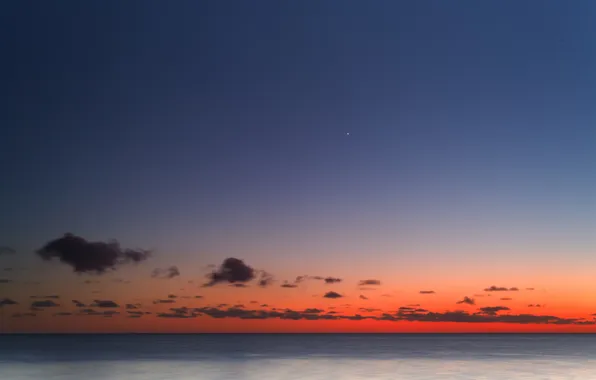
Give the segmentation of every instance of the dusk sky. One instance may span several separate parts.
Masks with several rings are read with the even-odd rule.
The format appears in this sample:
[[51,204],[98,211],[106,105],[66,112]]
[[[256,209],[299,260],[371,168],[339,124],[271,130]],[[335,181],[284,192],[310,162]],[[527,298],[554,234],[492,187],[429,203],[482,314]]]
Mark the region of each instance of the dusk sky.
[[[268,1],[212,1],[109,1],[9,2],[0,13],[0,29],[5,38],[2,68],[2,122],[0,128],[0,299],[4,299],[4,332],[63,331],[215,332],[224,331],[362,331],[596,331],[596,106],[596,4],[589,2],[540,1]],[[120,248],[107,245],[117,239]]]

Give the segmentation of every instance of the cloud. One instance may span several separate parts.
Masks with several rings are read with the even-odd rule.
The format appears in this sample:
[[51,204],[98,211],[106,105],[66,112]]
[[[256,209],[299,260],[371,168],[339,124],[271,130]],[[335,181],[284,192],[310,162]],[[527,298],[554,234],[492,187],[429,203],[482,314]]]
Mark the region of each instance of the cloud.
[[84,284],[99,284],[100,282],[101,281],[93,280],[86,280],[85,279]]
[[512,310],[508,307],[502,306],[495,306],[491,307],[485,307],[479,308],[480,313],[488,315],[497,315],[498,312],[503,311],[507,311]]
[[461,301],[455,302],[458,304],[462,304],[475,305],[475,300],[469,297],[465,296]]
[[154,301],[153,300],[153,304],[168,304],[175,303],[176,301],[172,299],[159,299]]
[[0,255],[11,255],[16,253],[16,250],[10,247],[6,246],[0,246]]
[[381,284],[380,280],[373,279],[369,279],[367,280],[361,280],[358,285],[359,286],[376,286],[381,285]]
[[86,307],[86,305],[77,300],[72,300],[72,302],[75,306],[76,307],[80,308],[82,307]]
[[513,291],[517,291],[520,290],[516,287],[506,288],[508,287],[500,287],[493,285],[489,287],[484,289],[485,292],[500,292]]
[[19,304],[15,301],[9,298],[2,298],[4,299],[0,299],[0,307],[5,306],[12,305],[16,305]]
[[368,297],[364,296],[365,295],[360,295],[359,298],[364,300],[368,300]]
[[29,297],[32,299],[58,299],[61,297],[58,295],[33,295]]
[[249,286],[243,283],[234,283],[229,285],[230,287],[243,288],[249,287]]
[[270,285],[274,280],[273,276],[267,272],[260,270],[262,271],[257,271],[259,272],[259,276],[258,285],[261,287],[266,287]]
[[196,299],[200,299],[204,297],[201,295],[195,295],[194,298]]
[[125,308],[128,310],[135,309],[139,309],[137,308],[141,305],[129,304],[131,303],[127,304],[126,303]]
[[255,276],[255,270],[246,264],[242,260],[235,258],[226,258],[219,269],[213,271],[209,274],[207,276],[209,280],[204,286],[213,286],[219,283],[225,282],[232,283],[245,283],[251,281]]
[[338,293],[333,291],[328,291],[330,292],[325,293],[323,297],[326,298],[328,298],[335,299],[344,297],[342,295]]
[[528,307],[533,307],[537,308],[544,307],[544,305],[538,304],[529,304]]
[[418,292],[420,293],[418,294],[436,294],[434,290],[422,290]]
[[342,281],[342,279],[338,278],[331,277],[327,277],[323,279],[326,284],[331,284],[338,283]]
[[173,294],[169,294],[167,298],[171,299],[175,299],[179,297],[178,296]]
[[177,266],[171,266],[167,268],[157,268],[152,271],[151,276],[153,278],[167,279],[171,279],[175,277],[180,276],[180,272]]
[[40,301],[36,301],[32,302],[30,307],[33,308],[38,308],[42,309],[43,308],[56,307],[60,306],[60,305],[51,300],[44,300]]
[[281,285],[279,285],[283,288],[297,288],[298,286],[298,285],[290,283],[288,283],[287,281],[285,282]]
[[529,288],[525,288],[527,289],[525,290],[532,291],[536,289],[532,287],[528,287]]
[[91,307],[108,308],[116,308],[120,307],[118,304],[111,300],[94,300],[94,303],[90,305]]
[[35,252],[43,259],[47,261],[57,258],[62,262],[72,267],[74,272],[103,274],[108,270],[115,270],[118,266],[130,263],[137,263],[145,260],[150,256],[150,251],[142,250],[122,249],[116,240],[108,243],[100,242],[90,242],[81,237],[67,233],[62,237],[51,241]]
[[0,279],[0,284],[11,283],[13,282],[13,280],[7,279]]
[[504,298],[500,298],[500,300],[505,301],[510,301],[513,299],[509,297],[502,297]]
[[320,309],[314,308],[308,308],[301,312],[308,314],[317,314],[322,313],[325,311]]

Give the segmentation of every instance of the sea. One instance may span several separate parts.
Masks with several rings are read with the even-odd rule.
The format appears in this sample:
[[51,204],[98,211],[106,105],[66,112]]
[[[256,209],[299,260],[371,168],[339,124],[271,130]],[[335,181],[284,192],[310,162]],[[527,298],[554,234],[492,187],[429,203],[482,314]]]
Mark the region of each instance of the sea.
[[191,379],[214,380],[282,380],[304,379],[321,380],[371,380],[382,379],[403,380],[470,379],[478,380],[559,379],[596,380],[596,335],[584,334],[234,334],[184,334],[18,335],[0,335],[0,380],[182,380]]

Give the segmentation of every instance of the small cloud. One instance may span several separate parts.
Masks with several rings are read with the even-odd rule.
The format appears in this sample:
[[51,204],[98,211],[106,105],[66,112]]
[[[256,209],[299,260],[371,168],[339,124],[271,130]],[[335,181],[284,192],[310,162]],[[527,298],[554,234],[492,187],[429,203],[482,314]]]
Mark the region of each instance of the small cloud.
[[178,298],[177,295],[171,294],[169,294],[168,297],[170,299],[174,299]]
[[200,299],[204,297],[201,295],[195,295],[194,298],[196,299]]
[[19,304],[15,301],[9,298],[2,298],[4,299],[0,299],[0,307],[5,306],[12,305],[16,305]]
[[338,283],[342,281],[342,279],[338,278],[330,277],[326,277],[324,280],[325,283],[327,284],[331,284]]
[[12,283],[13,281],[9,279],[0,278],[0,284]]
[[528,287],[529,288],[525,288],[527,289],[525,290],[532,291],[536,289],[532,287]]
[[285,282],[281,285],[279,285],[283,288],[297,288],[298,286],[298,285],[290,283],[288,283],[287,281]]
[[369,279],[367,280],[361,280],[358,285],[359,286],[376,286],[381,285],[381,284],[380,280],[373,279]]
[[544,306],[545,305],[537,304],[529,304],[528,307],[529,307],[533,308],[531,307],[539,308]]
[[137,308],[141,305],[135,304],[137,305],[133,304],[126,304],[125,307],[125,309],[130,310],[135,309],[139,309]]
[[94,303],[90,305],[91,307],[108,308],[118,308],[119,306],[118,304],[111,300],[94,300]]
[[456,304],[462,304],[475,305],[475,300],[471,298],[466,296],[460,301],[456,302]]
[[508,307],[502,306],[495,306],[493,307],[483,307],[479,309],[482,314],[495,316],[498,312],[503,311],[507,311],[512,310]]
[[70,312],[56,312],[58,313],[54,313],[53,316],[70,316],[73,314]]
[[420,293],[418,294],[436,294],[434,290],[422,290],[418,292]]
[[325,293],[323,297],[326,298],[337,299],[335,298],[340,298],[344,297],[342,295],[338,293],[333,291],[328,291],[330,292]]
[[168,304],[175,303],[176,301],[172,299],[159,299],[154,301],[153,300],[153,304]]
[[513,299],[509,297],[504,297],[499,299],[502,301],[510,301]]
[[274,279],[272,275],[265,271],[259,271],[259,276],[258,285],[261,287],[266,287],[270,285],[273,281]]
[[58,295],[33,295],[29,297],[32,299],[58,299],[61,297]]
[[26,312],[24,313],[16,313],[12,314],[12,317],[15,318],[34,317],[36,317],[37,314],[32,312]]
[[252,304],[258,304],[258,301],[255,301],[253,300],[248,303]]
[[520,290],[516,287],[506,288],[508,287],[502,287],[494,286],[494,285],[484,289],[485,292],[500,292],[513,291],[517,291]]
[[243,283],[232,283],[234,284],[230,284],[229,286],[239,288],[245,288],[249,286]]
[[52,307],[56,307],[60,306],[60,305],[51,300],[43,300],[41,301],[35,301],[31,303],[31,308],[40,308],[40,309]]
[[155,268],[151,274],[151,277],[155,278],[166,279],[171,279],[175,277],[180,276],[180,272],[177,266],[170,266],[170,267],[162,269],[163,268]]
[[368,297],[364,296],[365,295],[360,295],[359,298],[364,300],[368,300]]
[[86,305],[77,300],[72,300],[72,302],[75,306],[76,307],[80,308],[85,307],[86,307]]

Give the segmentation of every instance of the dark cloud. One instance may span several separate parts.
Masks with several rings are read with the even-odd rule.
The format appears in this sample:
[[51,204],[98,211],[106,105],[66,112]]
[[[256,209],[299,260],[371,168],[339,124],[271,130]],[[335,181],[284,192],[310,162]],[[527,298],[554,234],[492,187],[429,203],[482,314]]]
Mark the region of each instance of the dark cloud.
[[423,290],[419,291],[419,294],[435,294],[435,291],[433,290]]
[[246,264],[242,260],[235,258],[226,258],[219,269],[213,271],[207,275],[209,281],[203,286],[212,286],[222,282],[235,283],[245,283],[251,281],[255,276],[255,270]]
[[229,285],[230,287],[243,288],[249,287],[249,286],[243,283],[234,283]]
[[469,297],[465,296],[461,301],[455,302],[458,304],[462,304],[475,305],[475,300]]
[[141,311],[133,310],[129,310],[126,312],[130,315],[136,315],[140,316],[145,315],[145,312]]
[[335,298],[340,298],[344,297],[342,295],[338,293],[333,291],[328,291],[330,292],[325,293],[323,297],[326,298],[337,299]]
[[496,315],[501,311],[507,311],[512,310],[508,307],[502,306],[494,306],[492,307],[485,307],[479,308],[479,310],[481,314],[492,315],[492,316]]
[[327,277],[323,279],[326,284],[331,284],[338,283],[342,281],[342,279],[338,278],[331,277]]
[[108,243],[100,242],[90,242],[81,237],[67,233],[62,237],[51,241],[35,252],[42,258],[47,261],[57,258],[62,262],[72,267],[75,272],[83,273],[87,272],[92,273],[102,274],[109,270],[113,270],[117,267],[129,263],[137,263],[147,259],[150,255],[150,251],[142,250],[122,249],[116,240]]
[[58,313],[54,313],[53,316],[70,316],[73,314],[70,312],[56,312]]
[[125,309],[129,310],[133,309],[137,309],[141,306],[138,304],[130,304],[130,303],[125,305]]
[[528,307],[532,307],[537,308],[544,307],[544,305],[538,304],[529,304]]
[[36,301],[32,302],[30,307],[33,309],[33,308],[40,309],[52,307],[56,307],[60,306],[60,305],[51,300],[43,300],[39,301]]
[[175,299],[178,298],[177,295],[171,294],[169,294],[167,298],[171,299]]
[[167,279],[171,279],[175,277],[180,276],[180,272],[177,266],[171,266],[167,268],[157,268],[152,271],[151,276],[151,277],[156,278]]
[[10,247],[6,246],[0,246],[0,255],[8,255],[15,254],[16,252],[16,250]]
[[500,292],[513,291],[517,291],[520,290],[516,287],[506,288],[508,287],[500,287],[493,285],[489,287],[484,289],[485,292]]
[[530,288],[526,288],[526,290],[531,291],[535,290],[535,288],[529,287]]
[[153,300],[153,304],[168,304],[175,303],[176,301],[172,299],[159,299],[154,301]]
[[196,299],[200,299],[204,297],[201,295],[195,295],[194,298]]
[[296,284],[288,283],[287,281],[280,286],[283,288],[296,288],[299,286]]
[[249,301],[250,304],[257,304],[260,302],[253,300]]
[[322,313],[325,311],[320,309],[314,308],[308,308],[304,310],[303,309],[302,313],[311,314],[317,314]]
[[5,306],[12,305],[16,305],[19,304],[15,301],[9,298],[2,298],[4,299],[0,299],[0,307]]
[[10,279],[8,279],[0,278],[0,284],[11,283],[14,281]]
[[32,299],[58,299],[61,297],[58,295],[33,295],[29,297]]
[[359,298],[364,300],[368,300],[368,297],[364,296],[365,295],[360,295]]
[[381,284],[380,280],[373,279],[369,279],[367,280],[361,280],[358,285],[359,286],[376,286],[381,285]]
[[80,308],[82,307],[86,307],[86,305],[77,300],[72,300],[72,302],[75,306],[76,307]]
[[499,299],[502,301],[510,301],[513,299],[509,297],[504,297]]
[[90,305],[91,307],[106,308],[116,308],[120,307],[118,304],[111,300],[94,300],[94,303]]

